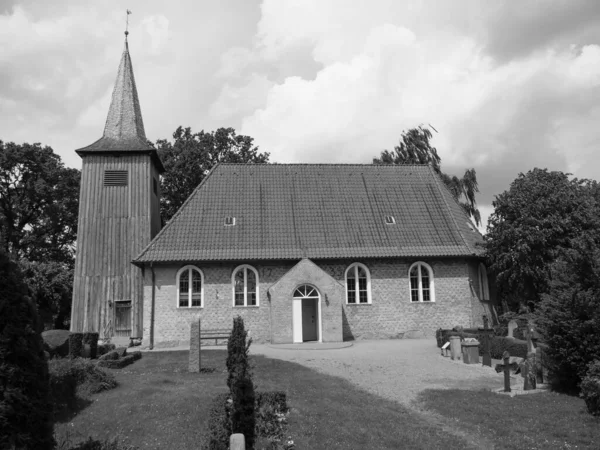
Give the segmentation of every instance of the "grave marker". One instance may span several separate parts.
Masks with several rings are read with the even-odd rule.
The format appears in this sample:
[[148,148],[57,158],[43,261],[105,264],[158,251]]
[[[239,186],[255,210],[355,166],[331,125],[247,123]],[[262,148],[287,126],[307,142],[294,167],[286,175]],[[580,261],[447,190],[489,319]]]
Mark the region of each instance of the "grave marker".
[[507,337],[515,339],[514,338],[514,330],[518,328],[518,324],[515,320],[511,320],[508,324],[508,330]]

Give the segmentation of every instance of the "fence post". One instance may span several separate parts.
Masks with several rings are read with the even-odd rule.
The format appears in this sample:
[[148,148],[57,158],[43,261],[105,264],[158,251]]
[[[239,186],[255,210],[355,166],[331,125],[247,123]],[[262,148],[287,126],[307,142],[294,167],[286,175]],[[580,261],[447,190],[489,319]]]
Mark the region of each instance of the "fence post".
[[484,326],[483,337],[483,358],[482,365],[492,367],[491,357],[490,346],[490,337],[493,332],[493,330],[489,328],[488,318],[485,314],[483,317]]
[[503,355],[504,369],[504,392],[511,392],[510,381],[510,363],[509,365],[510,357],[508,351],[504,351]]
[[230,435],[230,450],[245,450],[245,439],[244,435],[240,433],[238,433]]

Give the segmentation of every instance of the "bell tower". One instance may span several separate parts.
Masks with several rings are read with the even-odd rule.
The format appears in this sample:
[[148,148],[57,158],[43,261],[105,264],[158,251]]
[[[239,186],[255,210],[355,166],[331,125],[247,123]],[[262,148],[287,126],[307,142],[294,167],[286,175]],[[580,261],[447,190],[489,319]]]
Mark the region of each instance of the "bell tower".
[[160,195],[159,175],[165,170],[156,151],[147,141],[129,52],[126,31],[125,46],[121,59],[103,134],[101,138],[89,146],[76,150],[82,161],[77,243],[71,322],[71,331],[100,333],[101,338],[116,336],[142,338],[143,310],[143,297],[142,270],[130,262],[146,247],[161,228],[159,203]]

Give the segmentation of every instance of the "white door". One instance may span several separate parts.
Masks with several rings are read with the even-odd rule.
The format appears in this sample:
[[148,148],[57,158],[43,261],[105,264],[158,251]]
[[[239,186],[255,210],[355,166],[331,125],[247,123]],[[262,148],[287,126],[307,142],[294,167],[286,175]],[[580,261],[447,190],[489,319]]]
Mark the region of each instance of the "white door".
[[293,343],[299,343],[309,341],[321,341],[321,335],[320,328],[321,324],[320,315],[320,295],[316,288],[309,285],[303,285],[294,290],[293,301]]

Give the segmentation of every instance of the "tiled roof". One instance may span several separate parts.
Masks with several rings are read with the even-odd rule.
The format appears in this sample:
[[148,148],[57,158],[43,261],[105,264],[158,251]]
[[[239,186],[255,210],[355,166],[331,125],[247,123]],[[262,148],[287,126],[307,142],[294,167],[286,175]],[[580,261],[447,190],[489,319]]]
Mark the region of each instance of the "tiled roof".
[[92,153],[121,152],[150,153],[158,167],[160,171],[165,171],[155,149],[148,144],[144,128],[140,105],[127,43],[126,42],[119,67],[111,102],[104,130],[103,137],[87,147],[75,150],[81,156]]
[[[137,258],[136,263],[154,262],[321,258],[472,256],[482,253],[477,243],[482,242],[482,237],[432,168],[425,165],[383,165],[221,164],[216,167],[195,190],[174,217]],[[225,226],[225,217],[235,217],[235,226]],[[394,216],[395,224],[386,224],[385,216]]]

